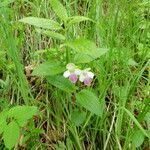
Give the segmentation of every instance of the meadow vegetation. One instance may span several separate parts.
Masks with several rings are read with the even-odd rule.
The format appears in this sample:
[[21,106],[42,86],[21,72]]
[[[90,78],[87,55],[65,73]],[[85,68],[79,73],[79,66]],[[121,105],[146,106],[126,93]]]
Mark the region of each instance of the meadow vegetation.
[[148,0],[47,0],[1,0],[0,3],[0,150],[14,149],[39,150],[126,150],[148,150],[150,147],[150,41],[150,4]]

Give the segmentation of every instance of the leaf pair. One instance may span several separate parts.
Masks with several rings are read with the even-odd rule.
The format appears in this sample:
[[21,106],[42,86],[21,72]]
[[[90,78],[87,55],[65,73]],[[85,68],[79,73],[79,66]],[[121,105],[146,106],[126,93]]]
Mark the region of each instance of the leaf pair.
[[50,3],[52,8],[57,15],[60,19],[66,22],[67,20],[68,22],[67,26],[71,26],[70,25],[84,21],[87,21],[85,20],[89,21],[93,21],[93,20],[83,16],[78,16],[68,17],[67,11],[63,5],[57,0],[51,0]]
[[[14,107],[9,110],[4,110],[4,111],[0,113],[0,134],[4,133],[3,134],[3,138],[5,146],[9,149],[11,149],[17,144],[20,134],[20,128],[23,127],[28,120],[29,119],[31,119],[37,112],[37,107],[31,106],[17,106],[15,107]],[[11,121],[8,124],[7,120]]]
[[[26,17],[18,21],[29,24],[35,26],[35,27],[44,29],[45,30],[37,29],[37,31],[41,34],[43,34],[50,37],[55,38],[59,40],[65,40],[66,37],[60,33],[59,33],[55,31],[63,29],[61,25],[57,22],[53,20],[49,19],[42,18],[36,17]],[[50,0],[50,3],[52,8],[57,16],[64,22],[66,27],[68,28],[72,25],[76,23],[79,23],[83,21],[93,21],[92,19],[82,16],[77,16],[69,17],[65,8],[58,0]],[[51,30],[53,31],[48,31]],[[48,29],[50,30],[47,30]]]
[[[61,67],[60,63],[46,62],[40,65],[34,70],[32,74],[38,76],[44,76],[46,77],[48,82],[52,85],[68,93],[75,93],[78,88],[68,80],[61,75],[58,75],[58,74],[63,72],[65,68]],[[100,116],[101,115],[102,115],[103,108],[100,102],[99,101],[98,97],[97,97],[90,91],[86,90],[82,90],[82,91],[78,93],[75,95],[77,100],[78,105],[83,107],[93,113]]]
[[[103,112],[103,105],[102,101],[100,102],[98,97],[95,94],[88,90],[83,90],[79,92],[80,93],[75,94],[77,105],[80,107],[82,107],[86,109],[92,113],[97,114],[95,115],[101,116]],[[57,76],[53,77],[48,77],[47,79],[49,83],[58,88],[66,92],[71,93],[76,91],[77,89],[77,87],[68,80],[67,79],[62,77],[63,76]]]
[[[76,100],[78,106],[83,107],[92,113],[97,114],[95,115],[101,116],[103,112],[103,105],[102,101],[100,102],[98,97],[95,94],[88,90],[83,90],[79,92],[80,93],[75,94]],[[72,93],[76,91],[77,89],[77,87],[68,80],[65,78],[61,76],[49,76],[51,77],[47,77],[48,82],[54,86],[68,93]]]

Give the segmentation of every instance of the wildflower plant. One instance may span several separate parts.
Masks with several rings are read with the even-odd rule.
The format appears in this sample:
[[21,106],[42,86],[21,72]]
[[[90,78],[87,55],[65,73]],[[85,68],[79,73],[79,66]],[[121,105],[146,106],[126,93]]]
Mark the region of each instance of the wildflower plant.
[[[84,68],[81,70],[78,66],[82,67],[84,63],[88,66],[88,64],[94,61],[102,55],[106,53],[107,49],[102,48],[98,48],[94,42],[84,38],[80,37],[77,38],[71,35],[69,31],[71,27],[84,21],[89,21],[93,23],[95,22],[91,19],[84,16],[69,16],[66,9],[64,7],[58,0],[51,0],[50,3],[53,10],[60,20],[60,23],[55,20],[48,19],[35,17],[25,17],[18,21],[29,24],[35,27],[36,32],[43,35],[60,41],[60,44],[53,48],[54,50],[56,47],[57,59],[53,60],[54,57],[51,57],[51,61],[47,60],[41,64],[38,65],[33,71],[32,75],[42,77],[46,77],[48,82],[52,85],[66,92],[70,93],[76,93],[76,95],[77,103],[93,113],[99,115],[102,113],[97,110],[91,108],[89,104],[93,105],[94,102],[95,108],[102,110],[99,100],[90,90],[82,91],[77,85],[84,84],[86,89],[87,86],[91,88],[92,81],[95,75],[90,68]],[[89,96],[87,99],[86,95],[92,95],[90,96],[94,98],[92,100]],[[81,101],[86,98],[87,102],[84,100],[84,105]],[[74,62],[79,65],[77,66],[73,63],[68,62]],[[81,90],[78,94],[77,91],[77,89]],[[62,50],[65,53],[62,56]],[[74,84],[78,82],[81,84]]]
[[[0,31],[1,35],[0,42],[0,104],[3,104],[0,108],[0,139],[1,140],[0,149],[45,149],[49,148],[56,149],[84,149],[87,147],[90,149],[112,149],[115,147],[117,149],[140,149],[150,145],[147,139],[150,139],[149,128],[150,119],[149,106],[149,79],[147,75],[149,62],[149,43],[147,42],[150,37],[148,30],[148,4],[145,0],[136,3],[131,1],[118,1],[118,4],[114,1],[62,1],[66,8],[60,3],[60,0],[40,1],[25,1],[3,0],[0,3]],[[39,116],[36,108],[39,107],[42,114]],[[31,15],[20,19],[18,23],[16,19],[26,15]],[[107,55],[108,49],[101,47],[105,45],[111,49]],[[25,69],[34,64],[33,68],[29,69],[24,73]],[[22,23],[30,25],[32,27],[25,28]],[[10,99],[10,103],[5,102],[5,98]],[[83,14],[86,16],[80,16],[77,14]],[[72,16],[74,12],[77,16]],[[22,60],[19,58],[23,55]],[[143,10],[142,14],[139,10]],[[44,16],[48,18],[41,18]],[[23,65],[30,65],[26,67]],[[58,145],[58,148],[54,147]]]

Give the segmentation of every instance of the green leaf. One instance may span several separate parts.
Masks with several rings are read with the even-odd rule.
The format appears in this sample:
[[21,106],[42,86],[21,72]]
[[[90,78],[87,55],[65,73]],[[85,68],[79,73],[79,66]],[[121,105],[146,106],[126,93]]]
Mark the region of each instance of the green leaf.
[[101,48],[97,49],[98,54],[97,55],[97,56],[94,57],[90,55],[83,53],[77,53],[74,58],[74,62],[79,63],[88,63],[100,57],[105,54],[108,50],[109,49],[104,48]]
[[140,130],[138,130],[134,132],[132,138],[132,142],[135,147],[137,147],[141,146],[144,141],[145,136],[144,135]]
[[148,121],[146,122],[150,124],[150,112],[147,112],[144,118],[145,121]]
[[73,41],[69,41],[67,42],[63,45],[61,46],[67,46],[71,48],[77,52],[77,55],[75,57],[75,61],[77,61],[77,63],[86,63],[96,59],[105,54],[108,50],[109,49],[104,48],[97,48],[94,42],[91,41],[86,39],[77,39]]
[[75,62],[79,64],[82,63],[88,63],[94,60],[94,58],[87,54],[83,53],[77,53],[76,55],[75,53],[74,62]]
[[47,30],[36,29],[37,32],[41,34],[45,35],[49,37],[55,38],[59,40],[65,40],[65,36],[62,35],[62,34],[55,32]]
[[18,21],[25,23],[35,26],[41,28],[46,29],[57,30],[61,29],[61,26],[59,25],[60,24],[52,20],[43,18],[33,17],[26,17]]
[[[149,131],[150,129],[150,112],[147,112],[144,118],[145,122],[146,121],[148,128]],[[149,104],[148,103],[148,105],[149,105]]]
[[[91,41],[86,39],[78,38],[80,39],[77,39],[73,41],[69,41],[64,44],[64,46],[67,46],[75,50],[76,52],[80,53],[82,53],[80,52],[85,53],[90,55],[95,52],[97,53],[97,48],[94,42]],[[95,53],[94,55],[96,55]]]
[[88,90],[82,90],[82,91],[76,94],[77,103],[81,106],[93,113],[99,116],[101,116],[103,111],[103,108],[99,101],[98,97],[90,91]]
[[6,122],[8,110],[5,110],[1,112],[0,115],[0,134],[3,133],[4,130],[7,125],[7,122]]
[[29,120],[27,119],[31,119],[35,114],[36,116],[37,111],[38,113],[37,107],[33,106],[18,106],[11,108],[9,111],[9,117],[15,118],[17,122],[18,122],[20,126],[24,126],[24,124]]
[[99,48],[97,49],[98,53],[98,57],[105,55],[108,51],[108,49],[106,48]]
[[45,62],[41,64],[33,70],[32,75],[39,76],[51,76],[56,75],[63,72],[65,69],[60,63],[52,62]]
[[76,91],[77,87],[67,79],[62,76],[50,76],[52,77],[47,77],[48,82],[54,86],[66,92],[71,93]]
[[11,149],[17,144],[19,137],[19,127],[15,121],[13,121],[7,125],[4,131],[3,136],[5,146],[9,149]]
[[80,126],[85,120],[86,118],[86,114],[83,110],[82,112],[78,110],[76,110],[72,112],[71,116],[71,120],[76,126]]
[[65,20],[69,19],[68,18],[67,12],[64,6],[57,0],[50,0],[50,3],[54,11],[60,19],[65,21]]
[[68,26],[73,25],[71,24],[79,23],[83,21],[92,21],[93,23],[93,20],[87,17],[81,16],[72,16],[74,17],[69,17],[70,21],[68,22]]
[[134,59],[130,58],[127,63],[129,66],[137,66],[138,64]]
[[0,118],[0,134],[2,134],[4,130],[7,125],[7,123],[5,119]]

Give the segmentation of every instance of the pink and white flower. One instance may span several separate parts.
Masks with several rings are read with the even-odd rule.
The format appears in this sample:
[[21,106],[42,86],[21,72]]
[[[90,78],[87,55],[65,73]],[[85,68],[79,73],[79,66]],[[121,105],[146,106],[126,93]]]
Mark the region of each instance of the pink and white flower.
[[88,68],[83,70],[82,70],[80,74],[80,75],[79,79],[82,83],[83,81],[86,86],[90,86],[92,81],[94,77],[94,72],[93,74],[90,70],[90,68]]
[[76,83],[78,79],[79,74],[80,76],[81,70],[76,67],[75,64],[71,63],[69,63],[69,65],[68,63],[66,67],[67,71],[65,71],[63,75],[65,78],[69,78],[69,79],[72,83]]
[[90,86],[94,77],[94,72],[93,74],[90,70],[90,68],[87,68],[83,70],[78,69],[75,65],[76,64],[70,63],[66,66],[67,71],[65,71],[63,75],[65,78],[69,78],[69,79],[72,83],[76,83],[79,77],[79,81],[83,82],[85,84],[83,85]]

